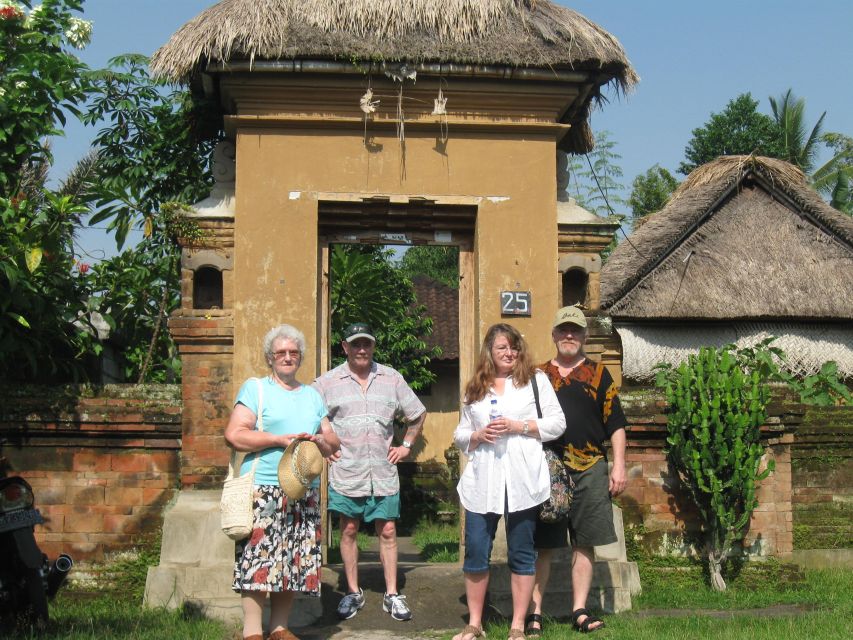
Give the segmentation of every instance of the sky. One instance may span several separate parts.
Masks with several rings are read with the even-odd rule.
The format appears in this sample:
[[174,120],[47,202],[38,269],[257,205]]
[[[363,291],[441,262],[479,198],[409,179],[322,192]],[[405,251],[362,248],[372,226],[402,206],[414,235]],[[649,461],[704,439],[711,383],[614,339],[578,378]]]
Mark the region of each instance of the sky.
[[[729,100],[748,91],[759,101],[759,111],[770,113],[768,96],[778,96],[790,89],[807,100],[806,122],[814,123],[825,110],[824,130],[853,135],[853,37],[853,1],[840,0],[717,0],[708,3],[687,0],[559,0],[601,26],[620,40],[641,81],[628,97],[608,92],[609,102],[590,116],[593,130],[608,130],[621,159],[627,198],[633,178],[657,163],[675,173],[694,128],[704,125],[712,112],[721,112]],[[110,57],[128,52],[150,55],[181,26],[211,4],[214,0],[85,0],[83,17],[93,22],[93,39],[80,56],[90,67],[104,66]],[[62,177],[87,150],[94,130],[71,123],[65,137],[54,141],[55,164],[51,176]],[[101,230],[82,232],[77,243],[85,258],[93,260],[116,253],[113,241]]]

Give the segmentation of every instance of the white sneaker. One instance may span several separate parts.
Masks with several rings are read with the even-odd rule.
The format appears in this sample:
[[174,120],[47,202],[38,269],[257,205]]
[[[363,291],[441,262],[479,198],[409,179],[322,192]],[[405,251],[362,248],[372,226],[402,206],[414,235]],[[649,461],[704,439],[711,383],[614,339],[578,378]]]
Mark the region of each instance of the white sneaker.
[[406,596],[398,594],[389,594],[385,593],[383,597],[383,611],[390,613],[392,618],[398,621],[407,621],[412,618],[412,614],[406,602]]

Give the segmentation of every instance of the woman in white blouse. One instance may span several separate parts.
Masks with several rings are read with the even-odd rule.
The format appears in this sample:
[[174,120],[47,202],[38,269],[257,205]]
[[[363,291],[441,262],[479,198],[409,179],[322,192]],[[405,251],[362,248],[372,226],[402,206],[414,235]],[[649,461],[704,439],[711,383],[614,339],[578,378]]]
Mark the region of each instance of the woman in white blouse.
[[[524,620],[534,583],[535,557],[533,538],[539,507],[550,496],[550,478],[541,443],[558,438],[566,428],[565,418],[552,387],[546,376],[535,368],[524,338],[513,326],[502,323],[491,326],[484,339],[475,373],[466,386],[461,420],[454,434],[455,445],[469,458],[457,488],[461,503],[465,510],[465,556],[463,565],[470,622],[453,640],[471,640],[482,636],[482,615],[489,577],[489,560],[498,520],[504,516],[513,599],[513,615],[509,638],[523,638]],[[538,417],[532,384],[536,380],[542,417]]]

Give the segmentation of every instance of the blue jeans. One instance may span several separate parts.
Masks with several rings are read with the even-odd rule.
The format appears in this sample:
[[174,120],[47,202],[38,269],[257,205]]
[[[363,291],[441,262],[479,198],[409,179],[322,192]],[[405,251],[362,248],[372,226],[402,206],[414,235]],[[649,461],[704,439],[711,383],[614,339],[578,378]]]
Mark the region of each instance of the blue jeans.
[[[505,527],[508,550],[508,567],[513,574],[524,575],[535,575],[535,567],[536,553],[534,547],[534,536],[539,508],[537,506],[526,510],[504,514]],[[480,514],[465,510],[465,554],[463,566],[463,573],[480,573],[488,571],[491,553],[498,522],[502,515],[493,513]]]

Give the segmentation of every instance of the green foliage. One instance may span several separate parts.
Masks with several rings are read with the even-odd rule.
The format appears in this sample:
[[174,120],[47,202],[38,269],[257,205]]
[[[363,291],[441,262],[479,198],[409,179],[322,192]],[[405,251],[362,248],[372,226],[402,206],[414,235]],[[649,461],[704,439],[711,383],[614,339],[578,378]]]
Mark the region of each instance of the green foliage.
[[414,390],[420,389],[435,381],[435,374],[427,368],[431,358],[440,356],[440,349],[428,347],[422,338],[432,332],[432,320],[424,315],[425,307],[414,306],[415,300],[412,285],[390,262],[391,251],[377,246],[361,245],[334,245],[331,252],[330,267],[331,336],[333,366],[346,359],[341,346],[343,329],[351,323],[361,321],[369,323],[375,332],[376,342],[375,360],[398,370]]
[[773,157],[784,157],[784,147],[781,142],[778,128],[774,120],[768,116],[757,111],[758,101],[754,100],[750,93],[740,95],[729,102],[720,114],[712,113],[709,121],[703,126],[693,130],[691,139],[685,149],[685,161],[679,165],[678,172],[686,175],[699,166],[715,159],[719,156],[756,154]]
[[679,183],[677,179],[667,170],[656,164],[643,174],[637,175],[632,184],[632,191],[628,201],[634,219],[638,219],[647,215],[662,210]]
[[805,99],[796,97],[789,88],[786,93],[782,94],[779,98],[769,97],[772,113],[781,137],[782,152],[780,158],[802,169],[804,173],[810,173],[813,169],[818,150],[818,145],[821,139],[821,131],[826,112],[822,114],[810,132],[806,133],[805,114]]
[[417,275],[425,275],[454,289],[458,289],[459,283],[459,248],[454,246],[442,246],[420,245],[409,248],[403,256],[398,267],[402,275],[410,281]]
[[849,215],[853,215],[853,191],[850,186],[853,179],[853,138],[839,133],[824,133],[820,140],[832,151],[832,157],[827,162],[812,173],[811,178],[813,186],[826,197],[829,197],[831,206]]
[[22,174],[25,169],[50,160],[50,152],[44,142],[47,137],[61,134],[67,113],[77,114],[86,97],[85,66],[69,51],[70,47],[84,45],[88,39],[88,25],[73,14],[82,9],[82,0],[45,0],[37,10],[27,11],[33,4],[28,1],[19,3],[0,2],[0,196],[11,198],[20,191]]
[[152,80],[147,73],[148,58],[133,53],[110,59],[109,68],[92,73],[93,97],[82,119],[87,124],[109,123],[100,129],[93,143],[97,153],[97,178],[90,186],[90,195],[96,210],[89,223],[93,225],[109,220],[108,228],[115,231],[117,246],[121,248],[132,226],[140,227],[167,202],[173,201],[191,204],[207,196],[213,181],[208,162],[220,137],[221,113],[206,101],[193,101],[187,91],[166,91],[165,82]]
[[617,143],[610,139],[611,132],[603,130],[595,134],[595,148],[583,159],[570,155],[569,162],[569,171],[573,184],[570,189],[579,205],[600,216],[607,217],[618,214],[617,209],[626,204],[625,200],[618,195],[624,187],[619,181],[623,176],[623,172],[618,162],[622,158],[615,150]]
[[423,520],[418,523],[413,533],[413,543],[419,548],[422,558],[427,562],[439,563],[459,561],[460,528],[458,524],[449,524],[437,523],[427,520]]
[[722,565],[736,542],[743,538],[753,511],[757,505],[756,483],[769,475],[774,466],[771,459],[764,471],[760,470],[764,449],[760,442],[760,428],[767,418],[766,409],[770,399],[766,362],[773,358],[766,348],[752,348],[749,352],[737,351],[732,344],[718,349],[705,347],[678,366],[658,365],[657,386],[664,389],[669,407],[667,418],[667,456],[677,476],[697,507],[704,530],[707,559],[713,588],[725,590],[725,583],[721,574]]
[[853,403],[853,396],[850,389],[839,379],[837,363],[833,361],[823,363],[819,372],[805,377],[802,381],[790,380],[789,383],[800,395],[801,402],[817,406],[830,406]]
[[72,15],[81,8],[81,2],[72,0],[49,0],[27,14],[30,4],[3,3],[0,7],[0,380],[55,382],[56,378],[76,379],[85,375],[83,356],[99,349],[87,327],[90,309],[80,280],[74,272],[73,234],[87,208],[69,195],[50,191],[43,186],[50,154],[44,138],[58,134],[68,112],[75,114],[86,95],[85,68],[68,49],[86,42],[89,25]]
[[799,394],[801,403],[817,406],[831,406],[850,403],[852,399],[850,389],[840,380],[836,361],[829,361],[824,363],[818,373],[807,376],[800,380],[783,369],[787,357],[783,350],[772,345],[777,338],[772,336],[765,339],[753,347],[747,347],[739,350],[738,354],[748,368],[758,371],[762,379],[783,383]]

